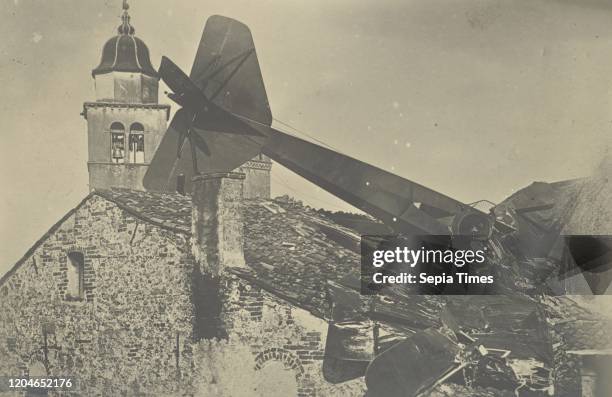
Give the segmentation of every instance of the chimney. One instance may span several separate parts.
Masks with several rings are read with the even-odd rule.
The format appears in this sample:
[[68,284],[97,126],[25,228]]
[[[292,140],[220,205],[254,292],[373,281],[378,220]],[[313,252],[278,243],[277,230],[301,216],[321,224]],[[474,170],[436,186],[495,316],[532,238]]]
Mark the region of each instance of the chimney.
[[225,269],[231,267],[245,267],[243,248],[243,229],[242,206],[243,184],[245,177],[244,173],[229,172],[225,173],[214,173],[197,175],[193,178],[192,193],[192,230],[194,255],[200,266],[202,273],[216,278],[224,274]]
[[192,249],[197,265],[194,269],[192,289],[195,317],[193,333],[195,340],[227,337],[224,316],[224,306],[231,289],[231,282],[227,275],[227,269],[245,266],[243,247],[243,221],[242,206],[244,173],[229,172],[204,174],[194,177],[192,185]]

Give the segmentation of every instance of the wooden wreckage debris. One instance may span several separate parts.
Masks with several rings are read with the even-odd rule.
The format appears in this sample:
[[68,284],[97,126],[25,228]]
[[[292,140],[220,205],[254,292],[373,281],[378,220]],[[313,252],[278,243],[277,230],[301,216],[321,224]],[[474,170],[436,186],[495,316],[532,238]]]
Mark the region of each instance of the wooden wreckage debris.
[[361,296],[356,288],[330,281],[327,288],[332,305],[323,369],[326,380],[337,383],[364,376],[368,390],[367,397],[388,396],[425,396],[440,385],[448,383],[469,387],[491,388],[510,392],[517,396],[547,396],[552,390],[552,371],[553,361],[552,346],[542,306],[536,301],[524,296],[464,296],[442,297],[424,296],[398,297],[388,290],[384,296]]

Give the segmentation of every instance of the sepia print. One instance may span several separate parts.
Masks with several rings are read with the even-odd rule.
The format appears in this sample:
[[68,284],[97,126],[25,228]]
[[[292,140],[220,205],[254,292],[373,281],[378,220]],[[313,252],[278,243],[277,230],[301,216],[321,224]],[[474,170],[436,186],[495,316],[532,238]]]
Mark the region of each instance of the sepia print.
[[612,126],[612,4],[599,0],[465,1],[382,0],[284,1],[6,0],[2,8],[0,82],[3,89],[2,245],[0,252],[0,396],[133,396],[602,397],[612,395],[612,159],[609,149]]

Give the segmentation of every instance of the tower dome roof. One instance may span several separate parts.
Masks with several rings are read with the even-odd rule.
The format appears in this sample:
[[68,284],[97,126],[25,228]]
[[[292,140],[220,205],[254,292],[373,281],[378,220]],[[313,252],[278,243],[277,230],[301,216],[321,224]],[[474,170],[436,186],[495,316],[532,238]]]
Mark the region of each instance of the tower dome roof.
[[118,34],[107,41],[103,48],[101,62],[92,72],[93,76],[114,71],[143,73],[152,77],[159,78],[158,74],[151,63],[148,48],[144,42],[134,35],[135,31],[134,27],[130,23],[130,17],[128,13],[129,6],[126,0],[123,0],[123,7],[122,22],[118,29]]

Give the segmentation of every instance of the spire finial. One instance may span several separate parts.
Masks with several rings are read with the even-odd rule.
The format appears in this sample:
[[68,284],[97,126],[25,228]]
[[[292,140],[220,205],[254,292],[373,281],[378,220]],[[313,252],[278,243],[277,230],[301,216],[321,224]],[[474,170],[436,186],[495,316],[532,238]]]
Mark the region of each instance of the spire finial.
[[135,33],[135,29],[131,26],[130,21],[130,17],[128,13],[129,7],[127,0],[123,0],[123,6],[122,4],[123,11],[122,18],[121,16],[122,22],[118,29],[119,34],[128,34],[132,35]]

